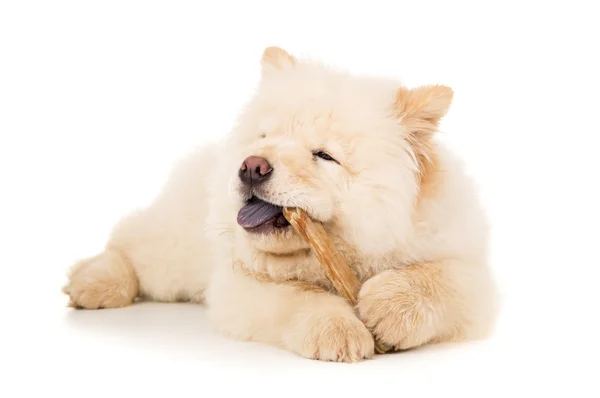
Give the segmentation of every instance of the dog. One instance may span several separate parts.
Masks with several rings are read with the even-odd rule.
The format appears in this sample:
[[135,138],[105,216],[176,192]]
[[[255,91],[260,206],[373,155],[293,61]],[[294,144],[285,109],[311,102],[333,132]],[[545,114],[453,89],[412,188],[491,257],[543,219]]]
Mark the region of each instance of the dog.
[[[300,59],[277,47],[267,47],[262,54],[260,83],[230,134],[218,142],[200,147],[178,161],[163,189],[147,207],[124,216],[110,233],[103,252],[79,261],[71,267],[64,291],[70,298],[70,305],[79,309],[117,308],[129,305],[139,298],[164,302],[186,301],[206,303],[208,318],[214,330],[236,339],[264,342],[308,358],[329,361],[357,362],[374,356],[374,337],[398,351],[435,343],[487,338],[493,331],[497,310],[496,287],[488,263],[488,222],[475,185],[459,158],[438,141],[439,124],[450,108],[454,93],[448,86],[436,85],[407,88],[394,79],[357,75],[308,59]],[[307,243],[295,232],[281,212],[283,207],[299,207],[322,224],[362,284],[357,305],[353,306],[335,292]]]

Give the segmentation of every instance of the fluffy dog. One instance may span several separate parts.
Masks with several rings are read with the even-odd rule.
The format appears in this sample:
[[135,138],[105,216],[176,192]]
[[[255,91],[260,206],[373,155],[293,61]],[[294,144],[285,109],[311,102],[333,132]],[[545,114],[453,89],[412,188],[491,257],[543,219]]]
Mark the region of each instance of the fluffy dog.
[[[152,300],[206,302],[211,323],[220,332],[238,339],[260,341],[288,349],[304,357],[325,360],[354,362],[374,355],[373,334],[387,345],[403,350],[430,343],[484,338],[492,331],[496,311],[495,289],[487,264],[487,222],[473,185],[460,162],[435,139],[439,123],[450,107],[454,92],[446,86],[403,87],[395,80],[354,75],[308,60],[300,60],[277,47],[267,47],[262,56],[262,74],[258,90],[241,114],[233,132],[219,143],[205,146],[180,161],[163,190],[148,207],[123,218],[113,230],[102,253],[78,262],[71,270],[65,290],[73,307],[89,309],[125,307],[140,297]],[[320,220],[363,284],[356,309],[335,293],[306,243],[295,233],[281,213],[284,206],[304,208],[313,219]]]

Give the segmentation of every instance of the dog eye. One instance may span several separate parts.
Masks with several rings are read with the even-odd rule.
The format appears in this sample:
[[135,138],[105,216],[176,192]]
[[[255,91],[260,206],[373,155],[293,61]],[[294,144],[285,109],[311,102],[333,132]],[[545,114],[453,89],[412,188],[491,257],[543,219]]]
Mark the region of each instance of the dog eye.
[[334,158],[327,153],[323,151],[316,151],[312,153],[315,156],[323,159],[327,161],[335,161],[337,162]]

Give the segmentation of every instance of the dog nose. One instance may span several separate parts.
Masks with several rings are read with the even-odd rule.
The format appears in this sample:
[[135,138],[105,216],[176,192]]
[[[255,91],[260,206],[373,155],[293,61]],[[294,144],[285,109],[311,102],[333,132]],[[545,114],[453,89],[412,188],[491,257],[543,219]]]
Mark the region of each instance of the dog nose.
[[269,163],[265,158],[254,156],[250,156],[245,159],[239,171],[239,176],[243,183],[254,185],[263,182],[269,178],[273,169]]

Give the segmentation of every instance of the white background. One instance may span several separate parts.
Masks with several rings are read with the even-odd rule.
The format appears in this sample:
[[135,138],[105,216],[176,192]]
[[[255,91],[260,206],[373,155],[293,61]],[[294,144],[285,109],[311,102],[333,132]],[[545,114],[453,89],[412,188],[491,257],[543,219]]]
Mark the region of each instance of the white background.
[[[598,396],[598,322],[599,232],[599,109],[598,14],[589,3],[570,1],[559,6],[545,2],[479,2],[369,1],[360,3],[315,1],[188,2],[180,1],[76,1],[1,1],[0,6],[0,337],[0,397],[49,396],[55,392],[62,397],[119,396],[222,396],[226,393],[268,396],[423,396],[435,393],[471,396],[541,396],[547,392],[568,393],[572,396]],[[110,228],[122,214],[149,201],[159,188],[173,160],[198,144],[225,134],[257,82],[261,52],[268,45],[279,45],[298,56],[308,55],[356,72],[400,77],[409,86],[442,82],[456,90],[453,106],[442,126],[444,139],[464,156],[478,181],[493,224],[492,262],[505,302],[496,334],[489,341],[428,348],[353,365],[314,362],[260,344],[231,341],[215,335],[207,328],[203,306],[145,304],[119,310],[76,312],[66,308],[67,298],[60,293],[67,269],[75,259],[99,251]]]

